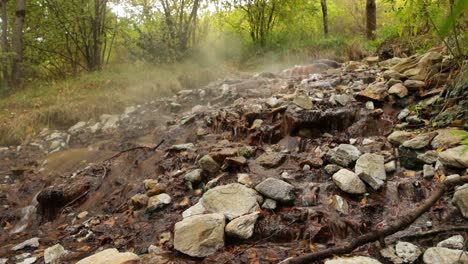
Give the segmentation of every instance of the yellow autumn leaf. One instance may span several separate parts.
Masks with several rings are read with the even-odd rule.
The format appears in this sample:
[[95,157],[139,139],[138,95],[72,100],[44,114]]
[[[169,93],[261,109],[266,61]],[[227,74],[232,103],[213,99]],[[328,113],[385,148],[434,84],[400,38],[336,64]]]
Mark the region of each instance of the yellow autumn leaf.
[[439,153],[440,153],[445,150],[443,149],[445,148],[441,147],[439,149],[438,147],[436,151]]
[[316,248],[315,247],[311,242],[309,245],[309,248],[311,252],[315,252]]

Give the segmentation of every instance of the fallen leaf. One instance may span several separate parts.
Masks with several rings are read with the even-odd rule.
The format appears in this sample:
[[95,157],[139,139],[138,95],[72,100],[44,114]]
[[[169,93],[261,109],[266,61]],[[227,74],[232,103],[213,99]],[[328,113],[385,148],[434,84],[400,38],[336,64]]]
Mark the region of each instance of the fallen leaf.
[[316,250],[315,246],[311,243],[309,244],[309,248],[311,252],[315,252]]
[[404,176],[407,177],[414,177],[416,174],[416,172],[411,170],[407,170],[403,172]]

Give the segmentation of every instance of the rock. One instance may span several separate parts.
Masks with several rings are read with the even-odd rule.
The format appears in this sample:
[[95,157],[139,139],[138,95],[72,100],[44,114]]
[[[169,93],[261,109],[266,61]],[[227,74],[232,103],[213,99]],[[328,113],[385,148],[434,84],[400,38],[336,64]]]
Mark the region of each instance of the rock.
[[436,133],[422,133],[424,134],[420,134],[413,138],[404,142],[403,143],[402,145],[407,148],[414,149],[420,149],[424,148],[429,145],[430,141],[435,137]]
[[389,173],[390,172],[394,172],[396,169],[396,164],[395,160],[393,160],[389,162],[384,164],[385,172]]
[[186,144],[182,144],[174,145],[170,148],[171,150],[180,151],[184,151],[190,149],[192,149],[196,146],[192,143],[184,143]]
[[356,163],[355,170],[356,175],[371,186],[374,190],[378,190],[383,186],[386,179],[386,174],[384,164],[384,157],[382,155],[366,153],[359,157]]
[[425,264],[447,264],[464,263],[468,263],[468,252],[463,252],[462,250],[450,249],[442,247],[431,247],[433,248],[428,248],[425,252],[423,256],[423,260]]
[[101,131],[102,129],[104,132],[108,132],[117,128],[118,127],[119,117],[118,115],[109,115],[104,114],[103,116],[102,114],[100,118],[102,125]]
[[406,242],[405,242],[400,241],[396,243],[395,249],[396,255],[402,259],[404,264],[405,263],[414,263],[419,257],[422,253],[420,249],[416,246],[413,244]]
[[202,180],[202,169],[196,169],[184,175],[184,180],[190,182],[190,183],[194,183],[201,182]]
[[225,230],[227,235],[243,239],[248,239],[252,237],[255,225],[256,222],[259,216],[259,212],[256,212],[236,218],[227,224]]
[[402,84],[401,83],[397,83],[390,87],[390,89],[388,91],[389,94],[394,94],[398,96],[400,98],[402,98],[408,95],[408,91],[406,87]]
[[39,243],[39,238],[37,237],[35,237],[18,244],[10,249],[13,251],[17,251],[26,248],[38,248],[40,244]]
[[281,153],[271,152],[265,152],[256,159],[257,162],[261,165],[268,168],[273,168],[277,167],[283,163],[286,158],[286,156],[285,155]]
[[406,88],[411,88],[415,89],[420,88],[425,86],[425,83],[423,81],[415,80],[407,80],[404,82],[404,86],[408,87]]
[[392,70],[386,70],[386,71],[382,73],[384,74],[382,75],[385,79],[389,80],[387,79],[403,80],[402,79],[406,78],[405,75],[402,74],[396,71]]
[[106,249],[100,252],[90,256],[77,262],[76,264],[136,264],[140,262],[139,258],[136,254],[129,252],[119,253],[118,249],[112,248]]
[[0,258],[0,264],[7,264],[8,260],[7,258]]
[[74,134],[75,134],[79,131],[83,129],[85,126],[86,128],[87,123],[83,121],[81,121],[77,123],[73,126],[68,129],[68,132],[73,135]]
[[374,259],[368,257],[360,256],[355,256],[353,257],[337,257],[333,259],[329,259],[325,260],[324,264],[382,264],[382,263]]
[[341,169],[343,168],[335,164],[329,164],[325,166],[324,169],[327,173],[331,175],[335,173]]
[[157,184],[152,187],[152,188],[147,190],[146,195],[149,197],[153,197],[153,196],[161,194],[166,192],[167,188],[167,186],[166,184],[158,183]]
[[340,144],[339,146],[335,148],[328,151],[327,153],[327,157],[329,161],[338,165],[345,167],[349,166],[350,164],[358,159],[361,154],[361,153],[355,146],[348,144]]
[[269,210],[275,210],[277,207],[277,202],[275,200],[268,198],[267,198],[262,205],[262,209]]
[[89,213],[86,211],[84,211],[80,213],[76,216],[78,220],[79,219],[82,219],[86,217],[86,215],[87,217]]
[[131,203],[134,207],[134,208],[138,210],[139,209],[146,207],[148,203],[149,197],[145,194],[135,194],[135,195],[131,197]]
[[255,185],[254,184],[249,174],[242,173],[238,173],[237,175],[237,179],[238,183],[239,183],[251,188]]
[[417,155],[417,158],[427,164],[433,164],[437,161],[438,157],[438,152],[433,150],[431,150],[421,154]]
[[340,105],[345,106],[351,102],[355,101],[353,96],[346,94],[337,94],[339,95],[335,95],[334,100],[340,104]]
[[400,146],[398,149],[399,160],[402,167],[412,170],[422,170],[425,163],[417,158],[418,155],[423,153],[418,152],[418,151]]
[[468,184],[465,184],[457,188],[454,194],[452,202],[453,203],[457,206],[463,216],[463,217],[468,218]]
[[395,79],[391,79],[386,82],[386,86],[389,87],[389,88],[398,83],[402,83],[400,84],[404,83],[400,80]]
[[463,249],[465,244],[464,243],[464,237],[461,235],[456,235],[442,241],[437,244],[437,247],[441,247],[453,249]]
[[46,249],[45,248],[44,255],[44,260],[46,264],[52,263],[53,264],[59,264],[60,262],[60,258],[67,253],[66,252],[66,251],[62,245],[58,244],[57,244],[53,246]]
[[432,165],[425,164],[423,167],[423,177],[426,178],[430,178],[434,177],[435,173],[435,171]]
[[294,186],[284,181],[274,178],[268,178],[263,181],[255,187],[256,190],[267,197],[278,201],[288,203],[286,202],[291,202],[295,200],[295,196],[293,192]]
[[341,197],[342,196],[337,195],[333,195],[330,199],[329,203],[330,203],[333,208],[339,212],[345,215],[349,214],[349,206],[346,200]]
[[350,171],[346,169],[341,169],[332,176],[332,178],[334,182],[342,191],[353,194],[362,194],[366,192],[366,188],[365,185],[357,175],[351,171]]
[[462,145],[457,147],[448,149],[440,153],[439,154],[439,161],[445,166],[459,168],[467,168],[468,166],[468,148],[466,145]]
[[154,179],[146,179],[142,182],[144,183],[145,190],[147,190],[151,189],[157,185],[158,183],[158,181]]
[[168,194],[164,193],[162,193],[160,194],[149,198],[147,206],[147,211],[151,213],[160,209],[171,203],[171,198]]
[[411,139],[414,135],[413,133],[404,131],[394,131],[387,137],[388,141],[393,144],[398,146]]
[[298,89],[295,94],[294,96],[293,103],[302,108],[308,110],[312,109],[313,105],[312,103],[312,99],[308,96],[307,92],[301,89]]
[[311,169],[310,165],[306,164],[304,165],[302,170],[305,172],[312,170]]
[[194,205],[187,209],[182,213],[182,217],[185,218],[196,215],[206,214],[206,210],[203,206],[201,202],[201,200]]
[[225,218],[223,214],[206,214],[204,215],[197,215],[183,219],[182,221],[176,223],[174,229],[174,248],[183,253],[193,257],[205,257],[214,254],[219,249],[224,247]]
[[358,96],[376,101],[384,101],[384,100],[388,95],[387,88],[384,82],[382,82],[378,83],[370,84],[367,88],[363,90],[358,93]]
[[200,159],[198,163],[202,170],[206,171],[213,174],[219,171],[220,169],[220,167],[218,163],[209,155],[205,155]]
[[219,186],[209,190],[202,196],[201,203],[208,213],[220,213],[225,215],[229,219],[233,219],[242,215],[254,212],[258,210],[259,206],[257,202],[257,193],[256,191],[238,183],[233,183],[227,185]]
[[372,101],[367,101],[365,105],[366,109],[370,110],[374,110],[375,109],[374,104]]
[[30,257],[25,259],[24,259],[20,262],[15,263],[17,264],[32,264],[36,262],[37,261],[37,257]]
[[410,112],[411,113],[409,109],[405,108],[406,109],[401,110],[397,117],[398,120],[402,120],[409,116]]
[[437,136],[435,136],[431,143],[431,145],[433,149],[437,149],[442,147],[447,148],[449,148],[458,144],[461,142],[461,137],[453,132],[458,131],[460,130],[449,129],[445,129],[443,130],[439,130]]

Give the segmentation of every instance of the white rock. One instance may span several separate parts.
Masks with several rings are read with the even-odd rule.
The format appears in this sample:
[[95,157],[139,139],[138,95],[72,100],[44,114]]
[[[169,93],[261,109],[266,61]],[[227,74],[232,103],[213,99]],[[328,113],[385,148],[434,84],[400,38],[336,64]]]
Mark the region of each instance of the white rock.
[[48,248],[44,251],[44,259],[45,263],[50,264],[48,263],[57,264],[60,262],[60,258],[65,254],[66,254],[66,251],[62,245],[58,244]]
[[220,248],[224,247],[225,218],[223,214],[207,214],[203,215],[198,215],[186,218],[175,224],[174,233],[174,248],[183,253],[195,257],[205,257],[213,254]]
[[426,178],[431,178],[435,175],[435,171],[432,165],[425,164],[423,167],[423,177]]
[[396,169],[396,161],[394,160],[391,161],[384,164],[385,170],[387,172],[394,172]]
[[396,243],[395,249],[396,255],[403,259],[404,263],[412,263],[416,261],[422,253],[420,249],[415,245],[407,242],[402,242],[400,241]]
[[278,201],[287,203],[295,200],[295,196],[293,192],[294,186],[282,180],[274,178],[267,178],[255,187],[257,191],[267,197]]
[[242,216],[239,217],[234,219],[226,225],[225,232],[226,230],[227,235],[240,238],[243,239],[248,239],[252,237],[255,225],[256,222],[259,216],[259,212],[255,212],[250,214]]
[[455,235],[438,243],[437,246],[438,247],[442,247],[454,249],[463,249],[464,247],[464,237],[461,235]]
[[359,177],[354,173],[353,172],[346,169],[341,169],[332,176],[332,178],[335,183],[342,191],[353,194],[362,194],[366,192],[366,188],[365,185]]
[[423,256],[423,260],[425,264],[449,264],[464,263],[468,263],[468,252],[463,252],[462,250],[450,249],[442,247],[433,247],[426,250]]
[[275,210],[277,207],[277,202],[275,200],[268,198],[267,198],[262,205],[262,208],[266,210]]
[[38,248],[39,246],[39,239],[38,237],[34,237],[19,244],[11,248],[11,250],[16,251],[23,249],[27,247],[34,248]]
[[249,174],[242,173],[238,173],[237,175],[237,179],[238,183],[239,183],[251,188],[252,186],[253,188],[254,184]]
[[17,264],[32,264],[36,262],[37,261],[37,257],[29,257],[31,258],[27,258],[20,262],[17,262]]
[[401,145],[404,142],[411,139],[414,135],[413,133],[404,131],[394,131],[387,137],[388,141],[393,144],[399,146],[397,145]]
[[206,213],[206,209],[205,209],[200,201],[194,205],[187,209],[182,213],[182,217],[185,218],[196,215],[198,215]]
[[139,258],[136,254],[129,252],[119,253],[118,249],[112,248],[106,249],[102,251],[83,259],[77,262],[76,264],[118,264],[135,263],[139,263]]
[[325,260],[324,264],[380,264],[382,263],[372,258],[361,256],[356,256],[352,257],[337,257],[333,259],[329,259]]
[[456,205],[462,214],[465,218],[468,218],[468,184],[465,184],[457,188],[454,194],[452,202]]
[[357,160],[355,168],[355,172],[359,178],[360,178],[365,182],[371,186],[374,190],[378,190],[383,186],[386,179],[386,174],[384,164],[384,157],[377,154],[365,153]]
[[448,149],[440,153],[439,154],[439,159],[441,163],[445,166],[459,168],[468,168],[468,153],[467,146],[462,145],[457,147]]

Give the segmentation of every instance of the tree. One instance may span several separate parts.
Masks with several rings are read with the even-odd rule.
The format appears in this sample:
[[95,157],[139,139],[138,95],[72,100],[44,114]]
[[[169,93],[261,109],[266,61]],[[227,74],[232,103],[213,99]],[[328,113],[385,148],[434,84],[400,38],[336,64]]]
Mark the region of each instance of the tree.
[[12,49],[15,54],[12,67],[12,71],[13,83],[18,84],[20,83],[23,76],[23,58],[24,56],[23,29],[25,21],[26,9],[26,5],[25,0],[16,0],[16,7],[15,12],[16,16],[13,30],[12,45]]
[[2,30],[1,37],[2,59],[1,65],[2,75],[2,87],[4,88],[8,88],[9,84],[9,75],[8,68],[11,63],[9,61],[9,47],[7,33],[8,29],[7,8],[7,0],[0,0],[1,18],[2,23],[1,30]]
[[328,23],[328,17],[327,4],[326,0],[321,0],[321,5],[323,20],[323,25],[324,35],[327,36],[328,36],[329,32]]
[[376,5],[375,0],[367,0],[366,5],[366,37],[371,40],[375,39],[376,21]]

